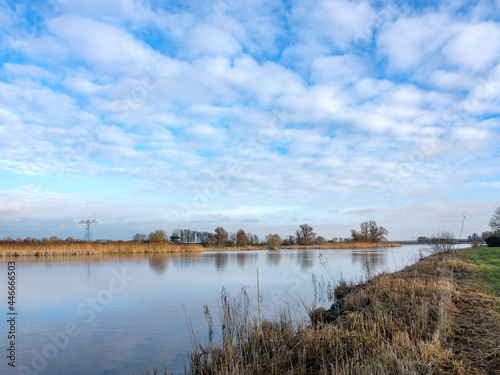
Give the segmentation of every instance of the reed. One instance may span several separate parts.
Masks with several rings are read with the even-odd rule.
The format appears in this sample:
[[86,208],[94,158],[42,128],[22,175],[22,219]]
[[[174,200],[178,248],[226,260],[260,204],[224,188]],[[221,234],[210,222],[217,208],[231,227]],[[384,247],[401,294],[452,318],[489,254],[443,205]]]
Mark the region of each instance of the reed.
[[0,256],[5,257],[41,257],[64,256],[87,255],[116,254],[155,253],[168,253],[195,252],[206,251],[206,248],[198,244],[183,244],[179,245],[170,243],[140,243],[122,242],[100,243],[80,242],[82,243],[49,243],[40,244],[18,243],[0,244]]
[[[483,349],[477,349],[478,366],[487,365],[484,373],[456,349],[456,340],[463,339],[459,334],[464,317],[456,314],[456,300],[467,295],[468,286],[460,284],[463,280],[461,275],[473,275],[473,266],[461,259],[453,258],[448,254],[440,254],[423,260],[416,264],[394,274],[382,274],[360,285],[343,286],[334,294],[338,297],[331,309],[310,309],[309,318],[297,322],[292,319],[289,312],[282,312],[273,320],[261,320],[249,311],[249,299],[245,292],[237,298],[232,298],[224,292],[220,302],[221,319],[220,340],[216,342],[203,343],[196,341],[193,349],[189,354],[189,362],[185,373],[222,375],[237,374],[439,374],[488,374],[499,364],[498,347],[498,310],[489,339],[483,332],[482,341]],[[490,314],[489,309],[475,314]],[[210,327],[210,332],[214,332],[214,327]]]

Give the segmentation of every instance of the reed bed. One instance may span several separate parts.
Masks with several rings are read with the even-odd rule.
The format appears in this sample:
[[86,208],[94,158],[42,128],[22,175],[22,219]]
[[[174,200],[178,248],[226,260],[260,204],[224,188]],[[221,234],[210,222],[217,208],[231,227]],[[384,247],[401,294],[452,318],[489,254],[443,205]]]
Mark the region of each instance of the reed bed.
[[[0,243],[0,257],[46,257],[61,256],[117,254],[156,253],[171,253],[192,252],[215,251],[238,251],[261,250],[267,250],[268,246],[224,247],[206,247],[200,244],[147,243],[140,243],[119,241],[106,243],[88,242],[67,243],[61,242],[33,243]],[[364,248],[391,247],[397,247],[401,244],[387,243],[349,242],[342,242],[340,243],[324,243],[305,246],[294,245],[285,248],[290,249],[341,249]]]
[[[486,364],[485,370],[473,365],[474,361],[463,357],[463,349],[454,347],[455,340],[468,339],[459,335],[464,317],[457,315],[455,303],[459,298],[467,298],[467,286],[457,283],[456,276],[473,275],[472,266],[460,259],[441,254],[426,259],[397,273],[380,275],[360,285],[343,285],[335,290],[336,302],[329,310],[322,308],[308,311],[310,318],[298,322],[292,320],[289,313],[282,313],[273,320],[260,320],[258,316],[249,312],[249,299],[245,293],[234,299],[223,292],[220,303],[221,321],[219,341],[204,343],[194,340],[194,348],[189,354],[187,373],[203,375],[256,374],[459,374],[494,374],[499,365],[498,344],[498,311],[489,334],[480,336],[481,344],[473,354],[478,359],[477,363]],[[478,310],[476,314],[484,314],[483,319],[491,319],[489,310]],[[209,318],[209,332],[214,332],[213,324]]]
[[208,250],[199,244],[183,244],[179,245],[170,243],[135,243],[125,242],[97,243],[84,242],[80,243],[59,243],[31,244],[17,243],[0,245],[0,256],[5,257],[41,257],[87,255],[120,254],[155,253],[166,253],[197,252]]
[[328,242],[310,245],[292,245],[286,248],[295,249],[312,249],[310,248],[319,249],[354,249],[373,248],[396,247],[401,247],[402,245],[398,243],[386,242],[376,242],[354,241],[349,241],[345,242]]

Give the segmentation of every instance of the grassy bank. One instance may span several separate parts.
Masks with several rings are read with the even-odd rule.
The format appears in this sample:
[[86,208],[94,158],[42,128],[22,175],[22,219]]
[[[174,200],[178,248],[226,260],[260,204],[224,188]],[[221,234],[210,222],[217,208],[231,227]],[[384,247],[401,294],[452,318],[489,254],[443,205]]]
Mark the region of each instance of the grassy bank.
[[479,251],[474,249],[466,252],[465,255],[469,258],[475,261],[477,270],[482,274],[485,281],[494,289],[495,293],[500,294],[500,247],[492,248],[484,247]]
[[342,285],[335,290],[336,302],[328,311],[322,308],[310,312],[310,319],[297,324],[286,314],[281,314],[275,321],[262,321],[248,312],[248,298],[244,295],[235,300],[224,294],[221,300],[222,327],[215,327],[214,332],[220,332],[219,340],[216,344],[196,342],[194,349],[189,355],[189,373],[194,374],[431,374],[497,374],[500,370],[500,308],[498,294],[482,285],[492,276],[499,278],[498,250],[459,250],[455,255],[443,253],[425,259],[396,273],[379,275],[366,283],[354,286]]
[[[266,250],[267,246],[227,247],[205,247],[199,244],[146,243],[121,242],[101,243],[91,243],[87,242],[71,243],[53,243],[52,242],[35,244],[27,243],[6,243],[0,244],[0,257],[38,257],[88,255],[119,254],[154,253],[173,253],[188,252],[221,251],[262,250]],[[342,242],[340,243],[326,243],[307,246],[293,246],[285,248],[300,249],[335,249],[358,248],[366,248],[400,246],[399,244],[383,243],[353,242]]]

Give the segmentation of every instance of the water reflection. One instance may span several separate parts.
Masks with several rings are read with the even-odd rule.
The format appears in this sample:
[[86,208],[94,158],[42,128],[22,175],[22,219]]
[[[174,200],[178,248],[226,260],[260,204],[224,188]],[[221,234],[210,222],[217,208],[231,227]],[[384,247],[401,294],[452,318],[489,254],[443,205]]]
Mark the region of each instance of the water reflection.
[[297,263],[300,267],[301,271],[304,272],[311,268],[313,264],[313,255],[311,251],[305,250],[299,250],[297,253]]
[[217,253],[213,256],[215,256],[215,261],[216,269],[219,273],[220,272],[226,267],[228,260],[228,253],[226,252],[220,252],[222,253]]
[[382,251],[366,250],[368,251],[364,251],[352,252],[351,257],[352,263],[353,265],[360,264],[365,272],[370,273],[378,271],[382,269],[387,264],[388,258],[388,252]]
[[267,264],[276,266],[280,264],[281,259],[281,255],[279,250],[277,251],[268,251],[267,256]]
[[[196,332],[206,332],[206,320],[203,314],[203,304],[208,303],[215,320],[218,310],[217,301],[224,286],[235,298],[242,285],[246,285],[253,302],[252,308],[256,311],[256,269],[259,270],[259,292],[262,297],[262,310],[271,319],[280,308],[289,307],[300,317],[302,313],[301,300],[316,297],[318,304],[329,305],[320,298],[332,277],[321,260],[320,254],[327,260],[333,275],[339,269],[346,280],[356,280],[367,267],[373,270],[400,268],[405,259],[417,252],[408,247],[379,250],[362,250],[358,249],[332,250],[324,249],[260,251],[117,255],[27,259],[15,260],[21,276],[19,288],[19,309],[23,311],[24,319],[19,329],[23,342],[19,347],[20,364],[30,366],[32,348],[43,348],[50,332],[59,332],[66,323],[76,321],[82,329],[82,333],[71,341],[70,345],[48,364],[45,373],[104,373],[109,374],[136,373],[166,364],[171,372],[183,373],[186,350],[192,347],[186,323],[186,316]],[[92,323],[85,323],[75,309],[90,297],[95,298],[109,288],[110,282],[116,273],[132,277],[119,293],[114,293],[112,301],[96,314]],[[311,274],[316,274],[318,290],[316,295],[311,282]],[[0,273],[8,266],[0,260]],[[214,267],[217,273],[214,278]]]
[[158,275],[162,275],[166,270],[168,266],[167,259],[165,255],[152,254],[149,258],[149,267]]
[[245,264],[246,258],[247,258],[249,254],[242,252],[237,254],[236,255],[236,259],[238,266],[243,267]]

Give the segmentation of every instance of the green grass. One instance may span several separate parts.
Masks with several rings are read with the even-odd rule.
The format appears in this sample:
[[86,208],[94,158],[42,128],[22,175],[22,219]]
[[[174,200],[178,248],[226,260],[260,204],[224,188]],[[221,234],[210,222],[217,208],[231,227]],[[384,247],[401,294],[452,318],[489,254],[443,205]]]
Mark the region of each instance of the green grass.
[[481,248],[472,250],[467,252],[467,256],[471,259],[477,262],[477,267],[483,276],[486,281],[491,284],[496,293],[500,293],[500,247],[481,247]]

